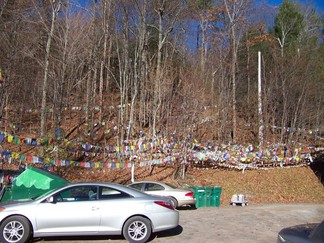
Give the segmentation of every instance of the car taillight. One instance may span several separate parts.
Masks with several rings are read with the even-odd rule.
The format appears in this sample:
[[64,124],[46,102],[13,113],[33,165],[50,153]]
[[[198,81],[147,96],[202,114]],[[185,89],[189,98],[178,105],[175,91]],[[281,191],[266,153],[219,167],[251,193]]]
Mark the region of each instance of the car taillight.
[[190,193],[186,193],[185,196],[190,197],[194,197],[194,192],[188,192]]
[[169,209],[174,210],[174,208],[171,202],[167,201],[155,201],[153,202],[161,206],[165,207]]

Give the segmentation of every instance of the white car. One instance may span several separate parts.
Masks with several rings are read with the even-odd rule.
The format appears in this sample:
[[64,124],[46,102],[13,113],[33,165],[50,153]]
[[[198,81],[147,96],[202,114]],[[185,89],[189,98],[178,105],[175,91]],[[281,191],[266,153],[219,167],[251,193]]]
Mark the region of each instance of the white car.
[[187,205],[195,207],[196,201],[195,197],[194,196],[194,192],[189,189],[181,188],[179,188],[175,186],[168,183],[152,181],[142,181],[138,182],[135,182],[131,184],[127,185],[130,187],[146,193],[152,195],[162,196],[170,198],[175,208],[183,206],[187,206]]
[[151,196],[133,189],[118,184],[108,183],[77,183],[66,185],[58,189],[53,190],[44,194],[38,198],[0,203],[0,242],[5,243],[24,243],[29,241],[32,237],[65,236],[111,235],[123,235],[128,242],[146,242],[151,236],[152,232],[156,232],[174,228],[178,226],[179,222],[179,212],[175,210],[170,200],[164,198]]

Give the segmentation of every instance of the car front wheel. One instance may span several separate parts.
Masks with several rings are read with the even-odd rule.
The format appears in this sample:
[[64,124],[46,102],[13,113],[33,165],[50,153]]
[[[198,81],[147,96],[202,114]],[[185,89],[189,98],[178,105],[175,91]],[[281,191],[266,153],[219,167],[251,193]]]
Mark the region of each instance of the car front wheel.
[[131,243],[142,243],[147,242],[151,235],[152,230],[151,229],[151,224],[149,220],[145,218],[140,216],[136,216],[131,218],[127,220],[123,228],[123,234],[126,240]]
[[23,217],[19,216],[12,216],[3,221],[3,222],[0,227],[0,233],[1,231],[0,240],[3,243],[23,243],[28,242],[29,239],[31,235],[31,228],[29,223],[27,219]]

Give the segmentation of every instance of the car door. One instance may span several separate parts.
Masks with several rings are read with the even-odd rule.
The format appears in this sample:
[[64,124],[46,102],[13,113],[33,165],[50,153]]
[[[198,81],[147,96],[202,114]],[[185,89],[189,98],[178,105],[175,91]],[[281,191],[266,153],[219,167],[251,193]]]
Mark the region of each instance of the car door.
[[56,193],[53,197],[53,202],[49,202],[46,200],[39,204],[36,217],[37,231],[41,233],[51,233],[51,232],[79,234],[90,234],[98,232],[100,221],[100,209],[96,195],[96,187],[85,186],[83,185],[69,188]]
[[122,229],[123,224],[128,218],[134,214],[134,212],[139,213],[139,211],[136,211],[136,205],[138,205],[135,198],[124,192],[117,189],[111,188],[107,186],[102,186],[99,190],[98,200],[101,210],[100,209],[101,215],[101,222],[100,226],[99,231],[105,233],[120,234]]

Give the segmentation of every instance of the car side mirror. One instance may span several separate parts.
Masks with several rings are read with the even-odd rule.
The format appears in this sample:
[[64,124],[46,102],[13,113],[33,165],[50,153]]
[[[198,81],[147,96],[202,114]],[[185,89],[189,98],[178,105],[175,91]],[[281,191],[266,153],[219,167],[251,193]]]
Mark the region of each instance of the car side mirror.
[[47,203],[54,203],[54,198],[52,195],[50,198],[49,196],[46,200]]

